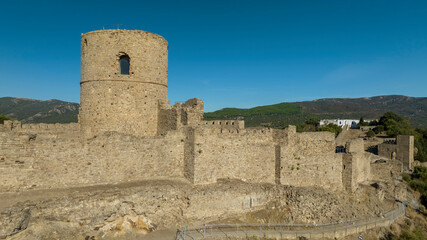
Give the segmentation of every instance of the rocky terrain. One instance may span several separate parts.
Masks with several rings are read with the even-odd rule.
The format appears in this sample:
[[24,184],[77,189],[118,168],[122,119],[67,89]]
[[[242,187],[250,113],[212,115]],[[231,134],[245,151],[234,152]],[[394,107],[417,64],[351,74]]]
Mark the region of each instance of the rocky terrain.
[[250,184],[235,180],[224,180],[216,184],[195,186],[182,179],[156,180],[118,184],[65,189],[37,190],[22,192],[0,193],[0,220],[1,224],[0,237],[10,239],[160,239],[174,239],[176,230],[185,224],[196,225],[211,223],[267,222],[306,223],[322,223],[370,216],[391,210],[395,207],[394,196],[399,194],[399,185],[366,185],[352,195],[341,192],[331,192],[318,188],[299,188],[267,184]]

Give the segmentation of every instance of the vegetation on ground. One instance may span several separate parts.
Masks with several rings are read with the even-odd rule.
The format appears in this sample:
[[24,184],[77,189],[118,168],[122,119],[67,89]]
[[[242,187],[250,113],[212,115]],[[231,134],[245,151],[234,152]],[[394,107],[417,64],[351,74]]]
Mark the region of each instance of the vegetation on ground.
[[395,113],[391,112],[386,112],[379,120],[376,127],[373,131],[376,133],[385,132],[388,136],[393,137],[400,135],[414,135],[414,144],[417,149],[417,152],[414,158],[422,162],[427,162],[427,130],[420,128],[414,128],[409,122],[399,115]]
[[301,109],[300,107],[294,104],[288,103],[281,103],[277,104],[264,106],[261,106],[248,109],[230,108],[225,108],[219,111],[205,113],[204,117],[206,120],[215,119],[226,119],[232,117],[246,117],[254,115],[288,114],[292,115],[293,114],[300,113]]
[[358,127],[363,126],[369,126],[370,124],[370,122],[365,122],[363,115],[360,119],[358,124],[357,125]]
[[[307,120],[306,120],[304,124],[300,124],[296,125],[296,128],[297,132],[312,132],[316,131],[317,127],[319,126],[320,120],[321,119],[317,118],[313,117],[315,118],[311,118]],[[284,126],[283,128],[285,128]]]
[[395,240],[426,240],[427,238],[424,236],[422,228],[418,226],[415,226],[411,232],[411,225],[412,225],[411,221],[408,220],[404,226],[402,228],[402,233],[398,236],[391,236],[386,239]]
[[336,137],[342,132],[342,128],[339,126],[335,124],[331,123],[325,126],[320,127],[316,130],[321,131],[327,131],[331,132],[335,134],[335,138]]
[[366,134],[367,137],[375,137],[376,134],[375,133],[373,130],[369,130]]
[[0,124],[4,124],[4,121],[7,120],[13,120],[13,119],[3,114],[0,114]]
[[411,175],[407,174],[403,174],[402,177],[404,181],[408,182],[409,186],[414,190],[419,191],[421,195],[420,197],[420,201],[423,206],[427,208],[427,167],[421,166],[415,166],[414,171]]

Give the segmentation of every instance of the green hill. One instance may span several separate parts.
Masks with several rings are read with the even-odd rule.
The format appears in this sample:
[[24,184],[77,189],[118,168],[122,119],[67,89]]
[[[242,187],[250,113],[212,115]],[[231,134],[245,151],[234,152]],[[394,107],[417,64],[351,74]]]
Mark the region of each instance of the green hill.
[[282,127],[291,124],[301,124],[306,120],[312,117],[316,117],[321,119],[336,118],[342,118],[359,119],[362,115],[366,119],[376,119],[383,115],[385,112],[390,111],[397,113],[410,121],[413,126],[427,128],[427,98],[419,98],[396,95],[390,95],[388,96],[381,96],[366,98],[338,98],[322,99],[311,101],[288,103],[282,103],[273,105],[263,106],[247,109],[227,108],[213,112],[205,113],[205,119],[209,120],[218,119],[244,119],[247,126],[259,126]]

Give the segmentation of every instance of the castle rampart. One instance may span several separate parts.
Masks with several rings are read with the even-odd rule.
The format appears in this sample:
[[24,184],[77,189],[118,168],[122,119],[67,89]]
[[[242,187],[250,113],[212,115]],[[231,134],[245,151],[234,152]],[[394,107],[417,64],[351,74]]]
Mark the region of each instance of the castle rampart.
[[[169,104],[167,97],[167,62],[168,44],[161,36],[143,31],[115,30],[104,30],[81,34],[81,99],[79,124],[22,124],[17,121],[5,121],[0,130],[0,191],[13,191],[32,188],[58,188],[96,184],[105,184],[161,178],[182,178],[194,184],[206,184],[215,183],[220,179],[237,179],[252,183],[278,184],[303,187],[316,186],[331,189],[354,188],[355,185],[367,179],[370,171],[359,152],[363,152],[363,144],[353,143],[347,147],[347,156],[335,153],[335,138],[333,133],[325,132],[297,133],[294,125],[283,130],[266,128],[245,128],[243,120],[223,120],[203,121],[203,101],[195,98],[182,103]],[[405,146],[413,145],[413,138],[397,138]],[[410,156],[410,152],[398,148],[398,156]]]
[[78,139],[78,128],[70,132],[58,132],[54,133],[45,127],[43,132],[39,129],[23,128],[18,131],[0,131],[0,172],[1,176],[0,191],[12,191],[31,188],[40,189],[76,186],[134,181],[157,178],[170,177],[183,177],[184,135],[178,132],[170,132],[167,137],[142,137],[114,132],[106,132],[91,140],[83,143]]
[[[334,138],[332,133],[295,133],[295,126],[282,130],[264,128],[240,129],[239,124],[225,125],[223,129],[214,124],[205,124],[201,121],[195,126],[184,125],[180,130],[169,131],[163,136],[143,137],[115,132],[103,132],[93,139],[82,141],[78,139],[78,124],[54,124],[30,125],[14,123],[18,126],[11,130],[6,127],[1,130],[0,150],[0,171],[5,179],[0,186],[1,191],[12,191],[33,188],[58,188],[91,184],[103,184],[161,178],[185,178],[195,184],[215,183],[220,179],[238,179],[248,182],[278,184],[297,186],[318,186],[326,188],[341,188],[341,165],[339,156],[333,152]],[[10,126],[9,121],[4,126]]]

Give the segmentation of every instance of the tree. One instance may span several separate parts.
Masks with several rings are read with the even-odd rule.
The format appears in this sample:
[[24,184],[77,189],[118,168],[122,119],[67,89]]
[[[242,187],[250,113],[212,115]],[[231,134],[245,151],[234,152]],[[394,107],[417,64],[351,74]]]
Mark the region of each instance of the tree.
[[374,133],[378,134],[383,132],[384,130],[384,126],[383,125],[379,125],[373,129]]
[[366,135],[368,137],[374,137],[375,136],[375,132],[373,130],[369,130]]
[[326,126],[320,127],[319,126],[318,131],[328,131],[334,133],[335,133],[335,137],[336,137],[341,133],[342,129],[341,127],[335,124],[331,123]]
[[393,120],[397,122],[401,122],[405,120],[400,116],[393,112],[386,112],[380,119],[378,125],[383,125],[385,126],[387,121],[389,120]]
[[4,121],[7,120],[13,120],[13,119],[3,114],[0,114],[0,124],[4,124]]
[[427,162],[427,130],[419,128],[416,129],[410,125],[410,123],[395,113],[391,112],[386,112],[380,119],[377,126],[376,131],[382,130],[383,128],[386,132],[388,136],[395,137],[399,135],[414,135],[414,144],[418,151],[414,158],[422,162]]
[[315,126],[319,125],[320,119],[315,117],[311,118],[310,119],[305,121],[305,124],[310,124]]
[[361,117],[358,124],[359,128],[361,126],[368,126],[369,124],[369,122],[365,122],[364,118],[362,115]]

